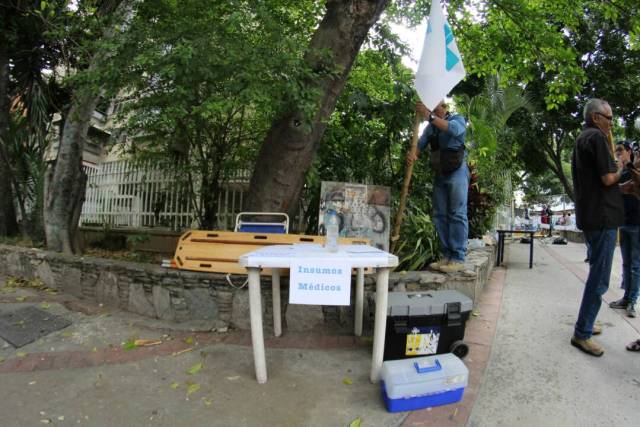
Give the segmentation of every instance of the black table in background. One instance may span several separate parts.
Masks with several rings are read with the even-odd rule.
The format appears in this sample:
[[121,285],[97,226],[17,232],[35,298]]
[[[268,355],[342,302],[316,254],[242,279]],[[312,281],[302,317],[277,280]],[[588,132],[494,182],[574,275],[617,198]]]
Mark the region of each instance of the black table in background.
[[529,234],[530,240],[529,266],[531,270],[533,263],[533,247],[534,237],[535,231],[523,230],[496,230],[498,234],[498,248],[496,262],[496,266],[498,266],[503,262],[504,254],[504,242],[506,234],[520,233],[525,234]]

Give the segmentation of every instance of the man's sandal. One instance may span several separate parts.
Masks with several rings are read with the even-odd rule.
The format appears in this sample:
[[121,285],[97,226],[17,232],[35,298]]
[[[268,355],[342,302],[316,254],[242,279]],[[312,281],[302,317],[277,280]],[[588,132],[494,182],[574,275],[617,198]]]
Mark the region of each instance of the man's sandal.
[[636,352],[640,352],[640,339],[639,339],[626,346],[626,349],[629,351]]

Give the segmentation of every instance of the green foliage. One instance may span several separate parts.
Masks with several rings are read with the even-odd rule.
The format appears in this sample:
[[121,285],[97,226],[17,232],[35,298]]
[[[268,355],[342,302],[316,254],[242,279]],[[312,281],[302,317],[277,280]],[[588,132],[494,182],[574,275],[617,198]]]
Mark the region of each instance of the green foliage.
[[133,247],[134,249],[137,245],[148,242],[150,239],[150,235],[147,233],[139,233],[135,234],[132,234],[127,236],[126,241],[128,247]]
[[396,192],[403,176],[404,148],[409,142],[414,113],[415,93],[412,84],[413,75],[410,70],[402,65],[399,52],[402,48],[392,39],[387,39],[383,28],[379,28],[374,40],[381,50],[367,49],[360,52],[344,89],[328,124],[315,162],[307,177],[304,198],[308,203],[305,219],[309,226],[307,232],[316,232],[320,185],[321,181],[339,181],[365,183],[390,186]]
[[126,141],[128,150],[136,158],[154,157],[167,160],[167,167],[176,168],[185,179],[192,205],[199,200],[203,203],[194,206],[202,227],[215,227],[220,180],[230,171],[250,168],[273,118],[277,116],[288,102],[310,103],[314,96],[302,82],[310,72],[304,65],[304,48],[318,19],[318,5],[311,1],[246,1],[212,2],[204,0],[190,0],[178,2],[166,0],[141,4],[127,31],[121,35],[112,60],[97,72],[107,84],[111,96],[127,94],[121,103],[119,118],[127,135],[136,136]]
[[513,85],[502,85],[498,78],[485,79],[485,85],[482,91],[471,98],[463,95],[460,109],[463,115],[468,119],[467,142],[469,149],[469,161],[472,174],[468,198],[469,235],[472,238],[481,237],[491,226],[497,207],[511,199],[511,178],[516,169],[514,160],[515,154],[515,147],[508,122],[515,112],[520,112],[525,117],[532,108],[531,100],[521,87]]
[[425,268],[428,263],[438,257],[439,249],[439,242],[432,219],[425,211],[413,203],[409,203],[404,221],[401,230],[401,240],[398,246],[399,265],[396,270],[420,270]]

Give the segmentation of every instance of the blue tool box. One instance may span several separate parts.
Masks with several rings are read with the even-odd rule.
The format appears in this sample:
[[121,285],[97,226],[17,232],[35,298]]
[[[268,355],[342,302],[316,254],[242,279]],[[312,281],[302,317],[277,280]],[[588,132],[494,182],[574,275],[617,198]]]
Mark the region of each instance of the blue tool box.
[[468,369],[458,357],[450,353],[438,355],[384,362],[381,373],[381,386],[384,401],[389,412],[400,412],[455,403],[461,400],[465,389],[468,384]]

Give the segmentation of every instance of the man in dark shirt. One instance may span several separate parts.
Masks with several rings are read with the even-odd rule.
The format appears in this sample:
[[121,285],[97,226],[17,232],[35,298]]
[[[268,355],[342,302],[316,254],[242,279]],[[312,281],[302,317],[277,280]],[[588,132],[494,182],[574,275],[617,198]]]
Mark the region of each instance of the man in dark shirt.
[[586,241],[590,248],[589,271],[571,344],[590,355],[601,356],[604,352],[603,348],[592,339],[592,335],[602,332],[599,327],[593,327],[602,302],[602,296],[608,289],[613,255],[616,244],[617,228],[624,223],[624,212],[622,194],[618,186],[623,168],[614,161],[608,138],[612,125],[613,116],[611,107],[607,102],[600,99],[590,99],[585,106],[584,111],[585,126],[576,141],[572,156],[572,172],[575,195],[576,217],[577,227],[582,230]]
[[[640,287],[640,199],[634,194],[623,194],[624,208],[624,224],[620,229],[620,246],[623,262],[623,280],[624,296],[619,300],[609,303],[610,307],[616,309],[626,309],[628,317],[636,317],[635,305],[638,298]],[[633,154],[631,141],[620,141],[616,147],[616,156],[622,164],[627,165],[621,177],[621,182],[626,183],[632,182]]]

